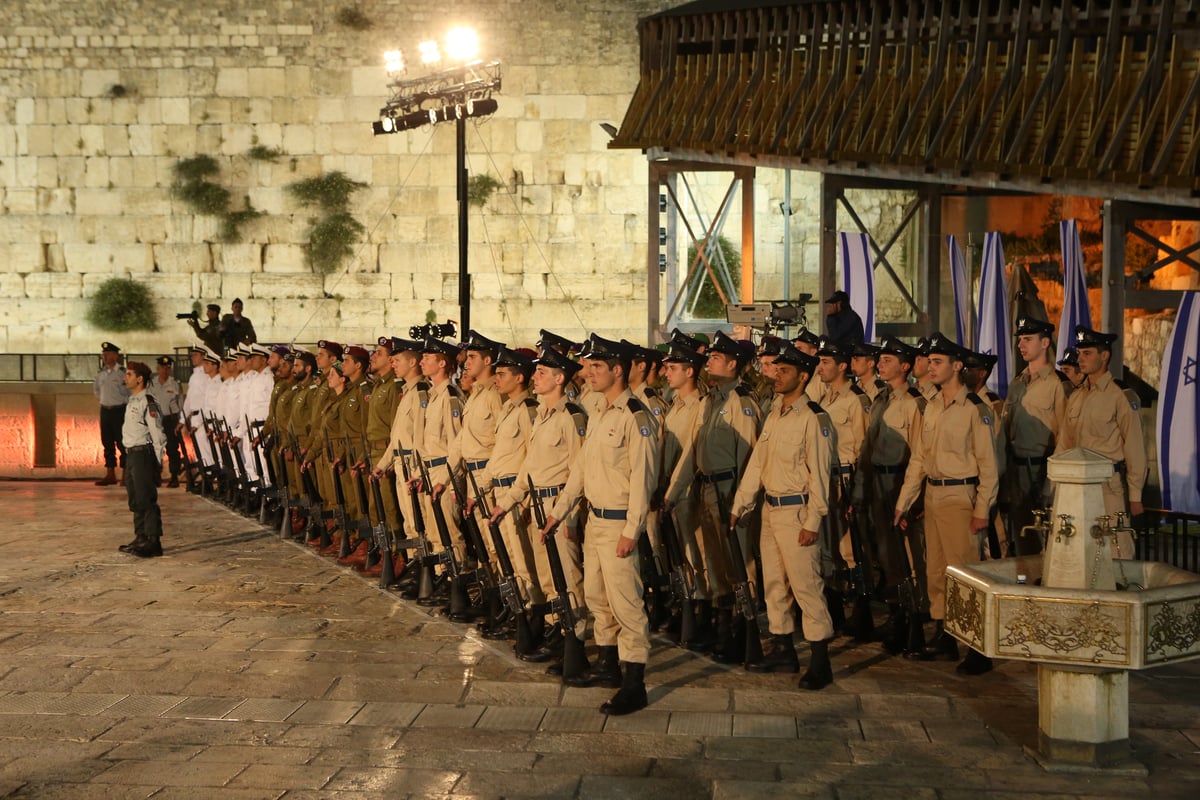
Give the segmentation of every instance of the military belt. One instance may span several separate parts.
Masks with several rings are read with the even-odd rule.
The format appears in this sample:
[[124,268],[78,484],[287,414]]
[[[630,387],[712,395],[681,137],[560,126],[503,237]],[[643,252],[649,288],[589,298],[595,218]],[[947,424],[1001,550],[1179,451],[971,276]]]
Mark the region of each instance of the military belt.
[[145,450],[152,450],[152,444],[144,444],[136,445],[125,448],[127,452],[131,452]]
[[736,476],[736,472],[733,468],[721,471],[707,474],[703,473],[698,473],[698,479],[703,483],[716,483],[727,480],[733,480]]
[[493,478],[492,483],[494,488],[505,488],[510,487],[516,482],[516,475],[512,475],[501,478]]
[[1018,465],[1028,467],[1041,466],[1047,464],[1047,457],[1031,457],[1013,456],[1013,461]]
[[854,469],[853,465],[834,465],[831,470],[831,475],[837,475],[850,474]]
[[489,462],[488,458],[476,461],[466,461],[465,463],[467,468],[472,472],[485,468]]
[[979,485],[979,478],[976,476],[959,479],[944,479],[926,478],[927,484],[940,487],[948,486]]
[[772,507],[803,505],[807,505],[809,496],[806,494],[795,494],[775,496],[768,494],[764,494],[765,501]]
[[1122,461],[1114,462],[1113,466],[1113,470],[1114,474],[1119,473],[1125,472],[1126,468],[1126,463],[1123,459]]
[[561,485],[536,488],[537,495],[541,498],[554,497],[558,495],[566,484]]
[[424,464],[427,469],[430,469],[447,464],[447,457],[436,457],[436,458],[424,460]]
[[627,510],[623,509],[600,509],[592,507],[591,511],[592,515],[598,518],[609,520],[627,520]]

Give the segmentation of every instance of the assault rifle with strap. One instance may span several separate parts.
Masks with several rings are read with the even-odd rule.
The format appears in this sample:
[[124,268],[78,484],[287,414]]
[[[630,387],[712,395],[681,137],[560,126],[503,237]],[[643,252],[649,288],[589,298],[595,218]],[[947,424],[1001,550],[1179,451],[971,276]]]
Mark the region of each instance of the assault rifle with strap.
[[[374,524],[370,531],[376,555],[381,561],[381,568],[379,588],[386,589],[395,579],[393,559],[393,541],[397,538],[388,521],[383,502],[382,488],[377,477],[364,473],[362,478],[370,485],[372,498],[378,519],[378,523]],[[360,441],[363,448],[364,460],[368,471],[370,468],[369,458],[370,450],[364,433]]]
[[442,549],[435,557],[443,565],[445,577],[450,581],[450,615],[465,615],[470,603],[466,588],[466,583],[461,574],[461,569],[441,503],[441,497],[434,494],[434,486],[430,478],[429,471],[424,459],[419,452],[414,451],[424,491],[429,498]]
[[403,454],[397,454],[396,460],[400,462],[402,475],[409,493],[413,519],[412,523],[417,535],[411,538],[399,539],[396,544],[398,551],[413,551],[410,561],[419,571],[417,599],[424,602],[433,594],[435,557],[428,539],[419,491],[412,479],[407,460]]
[[744,664],[760,662],[763,657],[758,623],[757,606],[737,532],[736,526],[730,524],[731,517],[718,490],[716,494],[719,514],[723,524],[726,528],[726,545],[732,571],[735,606],[735,611],[742,621],[740,634],[745,636]]
[[664,509],[660,513],[659,531],[667,555],[670,590],[680,610],[680,630],[679,643],[684,646],[692,640],[695,628],[695,617],[692,600],[695,589],[695,574],[686,557],[684,547],[672,512]]
[[[551,610],[557,615],[564,639],[562,675],[564,679],[581,675],[587,666],[583,643],[576,634],[576,628],[579,617],[578,609],[571,596],[567,585],[556,536],[562,520],[558,520],[553,528],[542,537],[546,548],[555,593],[555,597],[550,601]],[[546,516],[543,504],[531,477],[528,477],[528,486],[536,523],[540,531],[546,527]]]

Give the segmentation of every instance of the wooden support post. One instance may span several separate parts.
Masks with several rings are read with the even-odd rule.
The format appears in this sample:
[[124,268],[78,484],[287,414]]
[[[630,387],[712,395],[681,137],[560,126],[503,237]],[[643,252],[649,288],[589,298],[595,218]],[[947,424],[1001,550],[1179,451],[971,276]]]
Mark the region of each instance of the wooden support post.
[[1103,330],[1119,336],[1113,346],[1110,367],[1113,376],[1119,378],[1123,376],[1123,357],[1124,319],[1126,306],[1125,247],[1127,227],[1130,221],[1125,204],[1114,200],[1106,200],[1103,207],[1102,311]]

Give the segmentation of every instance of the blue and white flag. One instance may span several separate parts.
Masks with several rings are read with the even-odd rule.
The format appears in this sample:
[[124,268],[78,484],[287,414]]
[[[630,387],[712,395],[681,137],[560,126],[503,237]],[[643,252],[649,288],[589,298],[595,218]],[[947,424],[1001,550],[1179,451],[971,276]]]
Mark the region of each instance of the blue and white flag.
[[875,341],[875,299],[873,269],[869,252],[869,239],[867,234],[847,232],[840,232],[842,279],[842,289],[849,295],[851,308],[859,315],[863,322],[865,341],[870,342]]
[[1162,363],[1157,414],[1158,456],[1163,508],[1177,513],[1200,514],[1200,457],[1196,448],[1200,431],[1200,292],[1189,291],[1184,293]]
[[955,342],[961,346],[969,347],[968,334],[970,327],[970,300],[971,290],[965,260],[961,249],[954,235],[948,235],[946,239],[950,258],[956,325],[955,330]]
[[1012,374],[1013,358],[1008,296],[1005,279],[1005,262],[999,233],[989,232],[985,236],[979,296],[978,315],[979,324],[976,339],[976,352],[997,355],[997,361],[986,385],[1002,398],[1006,397]]
[[1061,360],[1067,349],[1073,346],[1075,327],[1081,325],[1092,328],[1086,283],[1085,267],[1077,224],[1077,220],[1063,220],[1059,222],[1064,275],[1063,309],[1058,328],[1057,360]]

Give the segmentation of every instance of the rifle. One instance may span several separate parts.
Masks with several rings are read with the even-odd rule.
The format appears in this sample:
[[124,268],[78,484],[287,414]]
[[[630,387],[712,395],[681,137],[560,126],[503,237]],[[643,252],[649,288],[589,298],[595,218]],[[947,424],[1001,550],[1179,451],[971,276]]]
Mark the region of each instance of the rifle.
[[263,441],[263,447],[267,462],[268,477],[271,487],[268,491],[268,496],[278,501],[282,518],[279,528],[281,538],[286,538],[290,531],[292,504],[290,484],[285,461],[282,455],[287,446],[280,444],[277,433],[272,433],[268,439]]
[[[581,675],[587,666],[583,643],[575,633],[578,614],[567,585],[556,538],[561,519],[543,537],[556,596],[550,601],[551,610],[556,614],[564,637],[563,666],[562,675],[564,679]],[[541,531],[546,525],[546,516],[541,497],[538,493],[531,476],[527,476],[528,486],[536,524]]]
[[349,434],[347,433],[344,440],[347,455],[348,467],[351,473],[357,499],[362,516],[352,523],[357,532],[359,538],[374,541],[369,509],[368,494],[366,487],[363,482],[363,474],[353,470],[353,465],[357,463],[358,459],[353,447]]
[[837,477],[841,491],[839,499],[841,506],[840,511],[846,520],[846,532],[849,537],[855,566],[847,572],[857,598],[852,613],[852,625],[856,638],[861,639],[869,637],[874,628],[874,622],[871,616],[869,602],[872,591],[870,556],[857,521],[857,514],[852,514],[848,473],[841,473]]
[[[199,471],[196,464],[190,456],[186,442],[183,436],[179,435],[178,428],[181,424],[186,427],[185,423],[177,423],[176,430],[176,434],[178,437],[178,447],[182,462],[186,483],[186,490],[190,492],[195,491],[195,482]],[[184,415],[180,414],[181,420]]]
[[[489,592],[497,587],[495,574],[486,545],[474,513],[466,514],[467,496],[465,482],[459,483],[447,462],[446,466],[450,482],[459,500],[461,515],[461,527],[466,541],[474,551],[478,566],[474,573],[475,579],[483,592]],[[470,474],[470,469],[464,466],[465,471]]]
[[[196,434],[196,430],[185,424],[185,427],[187,427],[192,444],[194,453],[196,454],[196,462],[199,468],[198,476],[199,488],[199,493],[203,496],[207,495],[211,488],[208,481],[212,478],[215,478],[219,470],[215,465],[208,465],[204,464],[203,454]],[[201,412],[202,419],[203,421],[203,412]]]
[[236,467],[238,485],[239,498],[235,498],[235,508],[239,507],[244,510],[248,510],[250,505],[250,497],[251,487],[242,452],[238,443],[233,441],[234,437],[227,420],[222,419],[221,422],[224,426],[224,435],[228,441],[228,447]]
[[348,553],[348,541],[347,522],[345,510],[345,497],[332,447],[331,441],[326,436],[325,441],[326,458],[330,463],[330,472],[332,479],[334,494],[331,510],[331,518],[336,520],[337,526],[343,533],[341,549],[347,551],[338,557],[345,557]]
[[321,539],[322,546],[328,546],[327,533],[322,523],[326,516],[322,499],[310,472],[303,468],[303,454],[293,425],[289,424],[289,434],[293,456],[297,463],[301,482],[301,504],[306,511],[308,529],[305,536],[306,540],[313,538],[314,530]]
[[648,610],[648,620],[652,630],[657,630],[669,615],[670,585],[669,571],[661,562],[653,547],[647,530],[637,540],[639,556],[639,567],[644,587],[651,595]]
[[[396,537],[388,523],[383,502],[383,495],[379,480],[372,475],[364,477],[371,486],[371,495],[374,502],[378,521],[371,529],[371,534],[377,554],[381,560],[381,569],[379,587],[386,590],[395,579],[393,557],[393,542]],[[364,461],[370,457],[370,450],[364,433],[360,440],[363,447]],[[368,469],[371,463],[366,461]]]
[[443,549],[437,555],[437,559],[444,567],[444,573],[450,582],[450,615],[461,615],[465,613],[470,604],[466,589],[466,584],[461,575],[461,568],[456,555],[446,519],[439,497],[435,496],[426,464],[420,453],[414,450],[423,488],[430,500],[433,515]]
[[257,478],[251,483],[259,498],[259,508],[258,517],[260,523],[265,523],[267,506],[267,500],[263,478],[264,468],[258,447],[253,444],[254,438],[261,435],[261,426],[256,433],[255,424],[251,422],[248,416],[244,416],[247,428],[247,443],[251,452],[256,470]]
[[[500,568],[500,578],[496,582],[496,591],[493,595],[509,609],[515,625],[516,639],[514,651],[517,655],[528,654],[534,650],[534,638],[525,599],[522,595],[508,549],[498,522],[492,522],[488,514],[488,505],[472,472],[468,469],[467,474],[473,489],[477,508],[481,508],[485,516]],[[495,614],[489,614],[494,620]]]
[[666,551],[669,564],[669,583],[671,592],[679,606],[681,615],[679,644],[687,645],[693,637],[695,625],[695,617],[692,599],[695,587],[695,574],[686,557],[682,541],[672,512],[663,509],[660,513],[659,531]]
[[[897,587],[900,606],[906,616],[907,628],[903,646],[905,652],[920,652],[924,646],[924,632],[922,622],[922,615],[928,597],[922,591],[914,569],[909,549],[909,541],[904,524],[892,526],[891,531],[896,541],[904,571],[904,575]],[[910,511],[902,520],[908,527],[912,525]],[[897,631],[896,642],[900,641]]]
[[716,493],[718,513],[726,526],[726,543],[734,578],[733,583],[735,602],[735,611],[743,620],[742,632],[745,638],[744,663],[754,663],[763,659],[757,615],[757,608],[740,543],[735,526],[728,523],[732,516],[727,512],[718,487]]
[[397,540],[396,545],[398,550],[414,549],[416,553],[413,561],[419,569],[417,597],[418,602],[427,602],[433,593],[434,577],[433,569],[435,561],[428,538],[418,490],[412,480],[406,457],[398,452],[396,456],[401,465],[402,475],[409,493],[413,517],[412,524],[418,536]]
[[229,443],[222,427],[221,420],[214,414],[211,418],[215,438],[218,443],[220,455],[225,466],[224,470],[225,482],[222,494],[224,503],[232,507],[237,497],[239,478],[236,464]]

